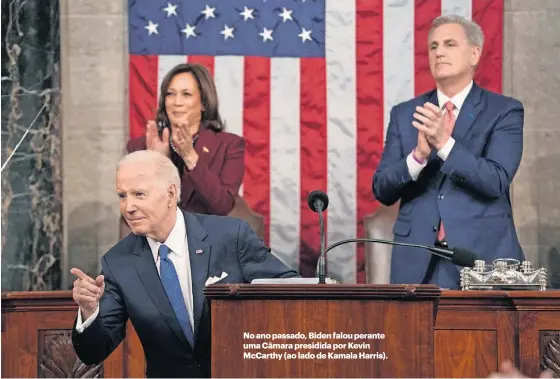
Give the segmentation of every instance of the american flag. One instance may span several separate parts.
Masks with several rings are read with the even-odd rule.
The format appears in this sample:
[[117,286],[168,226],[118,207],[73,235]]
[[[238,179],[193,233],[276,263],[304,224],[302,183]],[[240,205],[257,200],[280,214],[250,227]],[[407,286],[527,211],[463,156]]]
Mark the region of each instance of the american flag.
[[[284,262],[307,276],[314,276],[320,243],[317,214],[309,210],[306,200],[312,190],[319,189],[329,193],[330,203],[325,218],[327,245],[342,239],[364,236],[364,218],[375,213],[379,205],[373,197],[371,182],[383,148],[389,113],[393,106],[433,88],[434,84],[428,68],[427,35],[433,19],[442,14],[458,14],[478,22],[486,33],[483,56],[475,79],[480,86],[501,93],[502,70],[503,0],[129,0],[129,88],[130,138],[144,134],[146,122],[154,117],[161,80],[174,65],[183,62],[195,62],[205,65],[213,75],[219,92],[220,111],[227,124],[227,131],[243,136],[246,140],[245,175],[241,193],[251,207],[265,218],[265,241]],[[366,281],[364,247],[350,244],[337,248],[327,257],[328,275],[344,283],[362,283]]]

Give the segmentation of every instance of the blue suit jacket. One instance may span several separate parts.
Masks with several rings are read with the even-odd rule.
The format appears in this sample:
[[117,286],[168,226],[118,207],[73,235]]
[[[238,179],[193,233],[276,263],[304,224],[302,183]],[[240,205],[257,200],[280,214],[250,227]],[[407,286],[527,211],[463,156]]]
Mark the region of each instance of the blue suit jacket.
[[220,276],[224,270],[229,275],[218,283],[245,283],[257,278],[299,276],[296,272],[287,267],[273,255],[245,221],[235,218],[183,212],[185,220],[192,276],[192,286],[194,310],[195,347],[190,345],[183,333],[161,283],[151,250],[145,237],[131,234],[122,240],[102,257],[102,273],[105,277],[105,291],[100,302],[100,312],[94,322],[80,334],[74,329],[72,339],[77,354],[84,363],[91,364],[103,361],[118,346],[125,336],[126,322],[130,319],[141,341],[145,353],[147,365],[147,377],[210,377],[210,333],[209,306],[203,294],[206,280],[211,276]]
[[[382,158],[373,178],[373,191],[377,199],[385,205],[392,205],[400,199],[400,208],[393,230],[396,241],[433,245],[436,239],[440,217],[444,223],[447,241],[450,247],[460,247],[472,250],[483,260],[488,262],[501,257],[524,259],[513,222],[509,187],[520,163],[523,146],[523,132],[524,110],[522,104],[517,100],[487,91],[474,84],[460,110],[452,135],[456,142],[445,162],[440,159],[434,149],[417,181],[413,181],[408,171],[406,158],[417,144],[418,130],[412,126],[414,108],[427,102],[438,105],[437,90],[432,91],[396,106],[392,109]],[[431,256],[425,250],[394,246],[391,267],[391,283],[421,283],[426,273]],[[449,265],[446,279],[438,285],[445,288],[460,288],[460,267]]]

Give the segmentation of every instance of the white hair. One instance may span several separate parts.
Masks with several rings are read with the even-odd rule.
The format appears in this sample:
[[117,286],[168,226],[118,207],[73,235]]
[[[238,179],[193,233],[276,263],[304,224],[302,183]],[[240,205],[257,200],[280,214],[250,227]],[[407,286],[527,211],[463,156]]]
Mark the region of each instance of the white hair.
[[177,203],[179,203],[181,196],[181,182],[178,170],[171,160],[164,155],[156,151],[150,150],[140,150],[128,154],[121,159],[118,165],[117,172],[124,166],[130,164],[142,164],[145,168],[151,164],[154,165],[155,170],[155,174],[160,180],[160,184],[165,186],[166,190],[170,185],[175,185],[177,194]]
[[430,36],[434,30],[440,26],[448,24],[457,24],[463,27],[466,35],[467,40],[470,45],[479,47],[482,52],[484,41],[484,36],[483,32],[481,28],[476,22],[472,21],[460,16],[456,15],[444,15],[439,17],[438,17],[432,22],[432,26],[429,32],[428,36]]

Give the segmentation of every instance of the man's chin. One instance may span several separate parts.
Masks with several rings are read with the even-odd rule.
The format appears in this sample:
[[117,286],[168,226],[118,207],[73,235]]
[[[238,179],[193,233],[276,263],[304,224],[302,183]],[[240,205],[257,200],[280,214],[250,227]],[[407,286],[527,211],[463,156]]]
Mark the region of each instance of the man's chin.
[[453,78],[453,75],[447,72],[438,72],[434,75],[434,79],[437,81],[444,81]]
[[452,82],[456,80],[460,80],[461,79],[463,75],[457,73],[444,70],[440,71],[442,72],[436,72],[433,76],[435,81],[440,82],[447,82],[451,81]]
[[130,227],[131,230],[133,234],[141,236],[145,236],[148,232],[145,228],[139,227]]

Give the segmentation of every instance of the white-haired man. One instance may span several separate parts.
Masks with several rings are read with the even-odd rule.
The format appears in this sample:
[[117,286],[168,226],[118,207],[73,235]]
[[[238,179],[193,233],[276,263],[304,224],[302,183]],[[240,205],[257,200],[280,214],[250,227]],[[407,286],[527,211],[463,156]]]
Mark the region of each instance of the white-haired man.
[[[399,214],[393,228],[395,240],[423,244],[467,248],[478,254],[479,258],[488,262],[505,257],[522,260],[524,256],[517,238],[512,216],[509,188],[520,163],[523,147],[524,110],[520,101],[481,89],[473,80],[484,45],[483,33],[477,23],[452,15],[435,18],[428,37],[430,69],[436,84],[436,89],[392,108],[382,159],[373,177],[373,193],[382,204],[391,205],[400,200]],[[391,283],[433,283],[445,288],[460,289],[460,275],[458,267],[418,249],[395,247],[392,254]]]
[[299,276],[296,272],[287,267],[271,253],[246,222],[236,218],[195,214],[182,211],[177,205],[180,198],[180,178],[177,169],[167,157],[155,151],[143,150],[129,154],[122,159],[117,170],[117,193],[120,200],[120,211],[133,232],[118,243],[102,257],[102,273],[94,280],[75,267],[71,271],[77,278],[74,283],[73,296],[79,308],[72,339],[75,350],[82,361],[87,364],[100,363],[118,346],[125,336],[126,322],[130,319],[142,343],[146,359],[148,377],[208,377],[210,373],[210,333],[209,310],[203,294],[208,277],[224,277],[219,283],[244,283],[256,278]]

